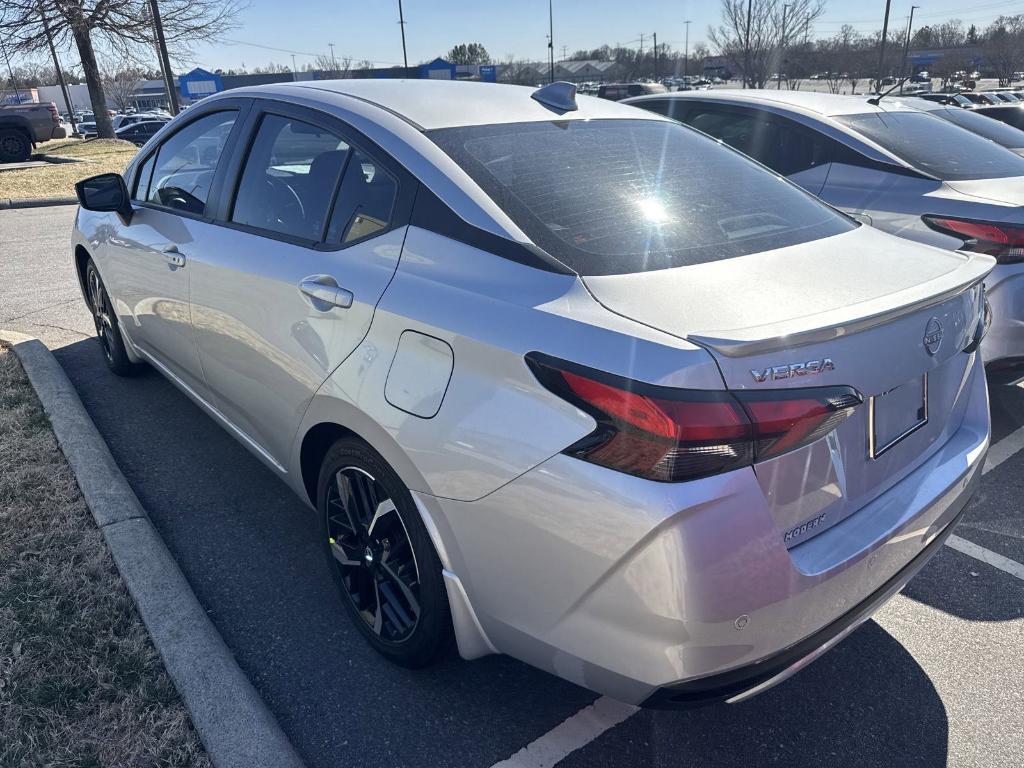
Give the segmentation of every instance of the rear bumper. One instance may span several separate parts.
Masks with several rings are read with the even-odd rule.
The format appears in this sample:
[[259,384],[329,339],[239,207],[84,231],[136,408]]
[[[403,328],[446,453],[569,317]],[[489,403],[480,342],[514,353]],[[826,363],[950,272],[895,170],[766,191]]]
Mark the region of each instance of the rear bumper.
[[680,692],[698,703],[733,698],[783,679],[862,621],[922,566],[975,490],[989,442],[988,398],[981,361],[975,356],[963,382],[963,405],[958,422],[922,464],[870,503],[812,538],[788,549],[755,474],[749,468],[688,483],[661,484],[632,477],[559,454],[479,500],[462,502],[415,493],[433,523],[446,570],[458,581],[471,627],[480,634],[465,646],[493,648],[583,686],[631,703],[657,703]]
[[841,617],[807,638],[761,661],[721,673],[660,688],[643,702],[642,706],[660,709],[685,709],[723,702],[739,703],[782,682],[814,661],[856,629],[896,594],[918,573],[950,536],[962,516],[964,508],[977,489],[981,475],[978,471],[948,508],[956,511],[956,517],[941,530],[914,559],[867,598]]

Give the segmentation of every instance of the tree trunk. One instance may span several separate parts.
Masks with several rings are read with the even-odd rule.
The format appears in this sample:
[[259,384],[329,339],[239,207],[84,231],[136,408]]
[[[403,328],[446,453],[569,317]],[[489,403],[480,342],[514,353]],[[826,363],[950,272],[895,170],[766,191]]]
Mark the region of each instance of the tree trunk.
[[97,134],[99,138],[115,138],[112,122],[108,114],[102,82],[89,32],[87,29],[76,28],[72,30],[80,57],[85,78],[88,89],[97,127]]

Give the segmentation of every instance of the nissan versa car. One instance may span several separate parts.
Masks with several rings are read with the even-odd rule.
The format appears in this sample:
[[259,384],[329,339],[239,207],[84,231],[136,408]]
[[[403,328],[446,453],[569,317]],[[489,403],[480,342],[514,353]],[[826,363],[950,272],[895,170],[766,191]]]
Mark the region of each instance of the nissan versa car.
[[677,707],[746,697],[784,679],[854,629],[915,574],[950,534],[977,484],[990,437],[987,395],[978,346],[985,329],[983,281],[995,262],[988,255],[931,248],[861,226],[774,173],[675,121],[602,99],[579,97],[567,83],[540,88],[436,81],[349,80],[271,85],[211,95],[166,126],[124,172],[83,180],[71,252],[107,363],[119,375],[150,363],[242,442],[316,511],[323,546],[345,610],[371,645],[396,663],[415,667],[435,660],[453,637],[463,658],[502,652],[624,701]]
[[677,93],[628,100],[633,105],[674,117],[745,153],[859,220],[896,235],[945,248],[992,255],[999,263],[985,284],[993,313],[992,332],[981,351],[986,362],[1008,367],[1024,361],[1024,157],[983,137],[896,100],[791,91],[764,90],[703,93]]

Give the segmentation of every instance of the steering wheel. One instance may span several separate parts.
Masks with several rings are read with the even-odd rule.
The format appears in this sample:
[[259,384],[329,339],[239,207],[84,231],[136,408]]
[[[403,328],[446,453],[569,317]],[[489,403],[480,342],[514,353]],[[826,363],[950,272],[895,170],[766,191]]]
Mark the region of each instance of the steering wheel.
[[301,200],[293,188],[281,179],[268,175],[264,178],[270,192],[270,199],[275,202],[269,215],[272,220],[286,228],[290,225],[300,225],[305,222],[305,212]]

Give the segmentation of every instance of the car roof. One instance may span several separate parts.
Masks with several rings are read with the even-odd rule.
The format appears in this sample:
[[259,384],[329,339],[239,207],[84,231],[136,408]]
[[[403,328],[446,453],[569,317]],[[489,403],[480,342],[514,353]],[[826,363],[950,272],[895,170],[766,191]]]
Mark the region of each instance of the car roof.
[[607,119],[667,119],[652,113],[644,113],[611,101],[583,95],[576,95],[577,110],[564,113],[546,106],[531,97],[538,89],[532,87],[479,82],[399,79],[345,79],[320,81],[300,81],[232,90],[232,94],[254,96],[274,94],[279,97],[291,95],[309,98],[316,91],[325,91],[354,98],[380,107],[422,130],[474,125],[561,120]]
[[638,103],[642,101],[668,98],[708,100],[733,103],[760,103],[792,108],[806,112],[829,117],[840,115],[859,114],[890,111],[895,102],[889,99],[883,99],[880,105],[870,104],[868,95],[857,96],[803,91],[756,89],[735,90],[721,89],[722,90],[676,92],[654,96],[642,96],[627,100],[626,103]]

